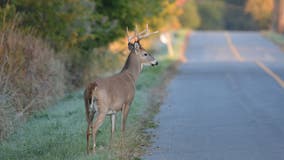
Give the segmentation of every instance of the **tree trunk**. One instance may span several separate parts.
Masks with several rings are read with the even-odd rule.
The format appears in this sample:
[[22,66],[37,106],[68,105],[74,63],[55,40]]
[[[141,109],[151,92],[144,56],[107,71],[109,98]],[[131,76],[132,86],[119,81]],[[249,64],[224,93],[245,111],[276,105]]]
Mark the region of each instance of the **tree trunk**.
[[[278,13],[278,20],[277,31],[281,33],[284,33],[284,0],[279,0]],[[276,5],[275,7],[277,7]]]
[[272,30],[276,32],[277,32],[278,28],[277,30],[278,26],[278,14],[279,4],[279,0],[274,0],[274,5],[272,17]]

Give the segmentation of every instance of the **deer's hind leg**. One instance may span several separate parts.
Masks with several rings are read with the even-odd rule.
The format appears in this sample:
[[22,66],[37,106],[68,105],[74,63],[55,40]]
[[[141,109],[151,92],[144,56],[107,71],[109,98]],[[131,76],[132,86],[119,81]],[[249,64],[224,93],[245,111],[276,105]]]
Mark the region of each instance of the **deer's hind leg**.
[[87,147],[87,153],[89,154],[90,149],[89,140],[90,142],[90,137],[92,134],[92,123],[94,116],[95,112],[91,112],[88,118],[88,124],[86,132]]
[[111,122],[111,140],[113,137],[113,135],[115,131],[115,124],[116,118],[116,114],[111,114],[110,118]]
[[93,153],[95,153],[96,149],[96,134],[99,128],[102,124],[105,118],[106,114],[107,113],[103,113],[99,112],[98,116],[97,116],[95,121],[93,125],[93,132],[92,130],[93,138]]
[[116,114],[115,113],[110,115],[111,127],[111,134],[109,144],[109,149],[113,148],[112,147],[112,142],[115,130],[116,126],[115,128]]

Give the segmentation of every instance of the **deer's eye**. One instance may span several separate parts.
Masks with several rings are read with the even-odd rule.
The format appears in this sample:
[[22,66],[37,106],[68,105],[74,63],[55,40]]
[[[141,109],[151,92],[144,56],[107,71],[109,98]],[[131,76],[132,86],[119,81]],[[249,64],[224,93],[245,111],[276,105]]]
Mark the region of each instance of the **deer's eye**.
[[144,56],[148,56],[148,54],[146,53],[144,53]]

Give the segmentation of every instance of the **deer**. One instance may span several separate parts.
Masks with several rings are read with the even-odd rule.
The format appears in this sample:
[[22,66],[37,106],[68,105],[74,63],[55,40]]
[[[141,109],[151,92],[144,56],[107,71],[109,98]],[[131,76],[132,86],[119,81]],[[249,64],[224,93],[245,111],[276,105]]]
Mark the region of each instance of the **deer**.
[[[111,124],[111,139],[112,139],[115,129],[116,113],[121,112],[121,132],[124,133],[126,126],[126,122],[130,107],[134,98],[135,94],[136,86],[136,82],[144,66],[154,66],[158,65],[158,61],[149,53],[141,46],[140,41],[141,40],[154,34],[158,33],[158,31],[150,33],[147,23],[145,30],[139,33],[136,26],[135,33],[133,36],[129,36],[128,27],[126,31],[128,39],[128,46],[129,54],[125,63],[121,71],[120,72],[109,77],[103,78],[99,78],[92,82],[88,84],[84,92],[85,109],[86,119],[88,124],[86,132],[87,148],[88,155],[90,151],[90,135],[93,139],[93,153],[97,152],[96,151],[96,135],[99,128],[103,123],[106,117],[106,116],[110,116]],[[94,117],[97,112],[97,114],[94,123],[93,121]]]

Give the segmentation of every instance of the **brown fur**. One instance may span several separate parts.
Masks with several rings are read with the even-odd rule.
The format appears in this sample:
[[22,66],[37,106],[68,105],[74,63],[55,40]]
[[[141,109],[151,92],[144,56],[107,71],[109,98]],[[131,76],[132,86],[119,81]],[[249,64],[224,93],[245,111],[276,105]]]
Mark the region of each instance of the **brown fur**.
[[[123,68],[121,72],[109,77],[105,78],[98,79],[88,85],[84,93],[85,107],[86,117],[88,124],[86,133],[87,137],[87,152],[89,152],[89,138],[91,134],[93,138],[93,152],[95,152],[96,142],[96,134],[99,128],[102,124],[107,114],[111,116],[111,136],[112,138],[115,128],[115,121],[116,113],[121,111],[122,120],[121,125],[122,131],[124,131],[129,110],[129,108],[134,98],[135,92],[135,83],[141,71],[143,65],[151,65],[153,66],[158,64],[155,58],[150,54],[145,51],[141,46],[139,42],[139,35],[136,35],[138,39],[133,43],[130,42],[131,38],[129,38],[128,46],[130,53]],[[98,112],[94,123],[92,124],[93,119],[96,112]],[[145,32],[145,35],[141,36],[144,37],[149,36],[149,32]]]
[[85,109],[86,115],[86,119],[89,124],[93,119],[93,117],[91,117],[89,107],[91,103],[92,99],[92,96],[93,92],[97,86],[97,83],[96,82],[90,83],[86,88],[84,92]]

